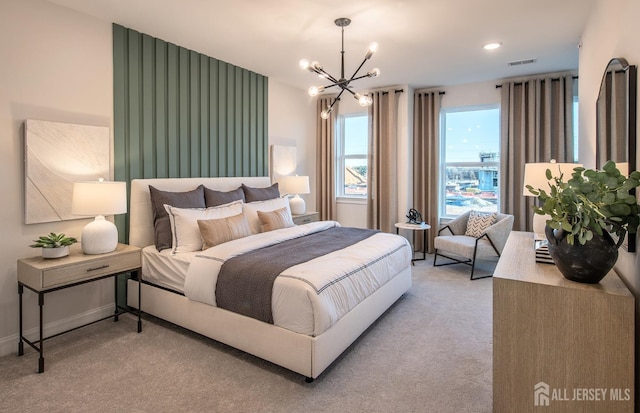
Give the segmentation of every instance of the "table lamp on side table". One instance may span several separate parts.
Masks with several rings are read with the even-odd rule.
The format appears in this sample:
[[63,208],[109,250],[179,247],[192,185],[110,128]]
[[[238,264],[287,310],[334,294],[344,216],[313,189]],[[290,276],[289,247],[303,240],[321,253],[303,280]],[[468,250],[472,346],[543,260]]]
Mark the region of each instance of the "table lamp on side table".
[[[547,163],[529,163],[525,164],[524,175],[523,196],[536,196],[527,190],[527,184],[536,189],[542,189],[549,193],[549,181],[546,177],[546,170],[550,169],[553,179],[563,174],[563,181],[566,182],[570,179],[574,168],[583,166],[582,164],[572,163],[556,163],[554,159]],[[546,222],[548,215],[541,215],[534,213],[532,225],[535,239],[546,240],[545,231]]]
[[126,182],[101,181],[74,182],[72,201],[72,214],[79,215],[95,216],[95,219],[84,227],[81,238],[82,249],[85,254],[102,254],[114,251],[118,243],[118,234],[116,226],[112,222],[105,220],[105,215],[112,215],[126,213],[127,209],[126,200]]
[[281,176],[278,181],[280,192],[286,195],[294,195],[294,197],[289,199],[291,212],[294,215],[300,215],[306,213],[306,208],[305,201],[298,196],[301,194],[310,194],[309,177],[307,176]]

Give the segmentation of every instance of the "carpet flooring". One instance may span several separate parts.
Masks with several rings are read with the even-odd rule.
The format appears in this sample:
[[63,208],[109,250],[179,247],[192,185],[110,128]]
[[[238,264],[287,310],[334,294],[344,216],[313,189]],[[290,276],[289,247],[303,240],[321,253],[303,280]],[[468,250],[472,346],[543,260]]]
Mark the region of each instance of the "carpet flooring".
[[[427,255],[427,260],[417,262],[413,269],[413,287],[377,321],[318,378],[308,385],[300,375],[230,347],[149,316],[143,316],[143,333],[136,334],[136,320],[128,315],[123,315],[117,323],[107,320],[46,341],[45,352],[46,373],[37,374],[37,352],[25,346],[25,356],[10,355],[0,358],[0,412],[270,412],[490,412],[492,404],[492,278],[469,281],[469,267],[460,265],[432,268],[432,257]],[[493,267],[490,262],[483,270],[491,272]]]

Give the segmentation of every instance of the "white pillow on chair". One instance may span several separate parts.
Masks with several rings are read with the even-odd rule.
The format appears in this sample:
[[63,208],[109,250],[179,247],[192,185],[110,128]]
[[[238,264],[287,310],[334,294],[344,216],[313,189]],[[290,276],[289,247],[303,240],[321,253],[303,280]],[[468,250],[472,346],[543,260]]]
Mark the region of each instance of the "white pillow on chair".
[[465,234],[465,235],[477,238],[483,235],[486,229],[495,223],[497,219],[497,213],[482,212],[474,211],[472,210],[470,213]]

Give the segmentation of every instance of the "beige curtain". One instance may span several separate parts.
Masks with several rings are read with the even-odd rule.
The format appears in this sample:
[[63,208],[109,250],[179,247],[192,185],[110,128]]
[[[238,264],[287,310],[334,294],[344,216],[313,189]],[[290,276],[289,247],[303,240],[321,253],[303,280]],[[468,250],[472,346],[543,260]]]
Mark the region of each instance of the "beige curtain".
[[325,109],[330,106],[334,96],[320,96],[317,101],[317,111],[316,115],[317,121],[316,133],[317,139],[317,190],[317,204],[320,220],[337,220],[336,192],[336,177],[335,173],[336,163],[335,137],[336,125],[336,115],[338,112],[339,101],[335,104],[329,118],[325,120],[320,117],[320,113]]
[[501,210],[515,216],[513,230],[532,230],[533,205],[536,197],[523,196],[524,163],[549,162],[552,158],[559,162],[574,162],[573,129],[573,76],[568,74],[557,78],[540,78],[502,84],[501,97],[501,137],[500,186]]
[[384,232],[395,232],[394,224],[397,222],[398,216],[397,204],[398,200],[397,164],[398,120],[399,93],[392,89],[387,91],[377,91],[372,93],[373,103],[369,109],[370,141],[368,179],[367,208],[367,227],[375,229],[379,229]]
[[[441,96],[439,91],[430,91],[414,93],[413,132],[413,207],[421,213],[424,221],[432,226],[428,233],[428,251],[433,253],[433,239],[437,233],[438,227],[439,161],[440,156],[439,143],[439,122],[441,103]],[[415,249],[422,249],[422,237],[416,237]]]

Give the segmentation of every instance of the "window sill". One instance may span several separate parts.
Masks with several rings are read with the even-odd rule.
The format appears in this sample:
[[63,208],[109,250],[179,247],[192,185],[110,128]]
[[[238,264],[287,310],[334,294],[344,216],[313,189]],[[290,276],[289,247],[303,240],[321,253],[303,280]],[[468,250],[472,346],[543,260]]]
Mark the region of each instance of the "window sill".
[[336,202],[339,204],[349,204],[364,205],[368,204],[366,198],[345,197],[337,197]]

